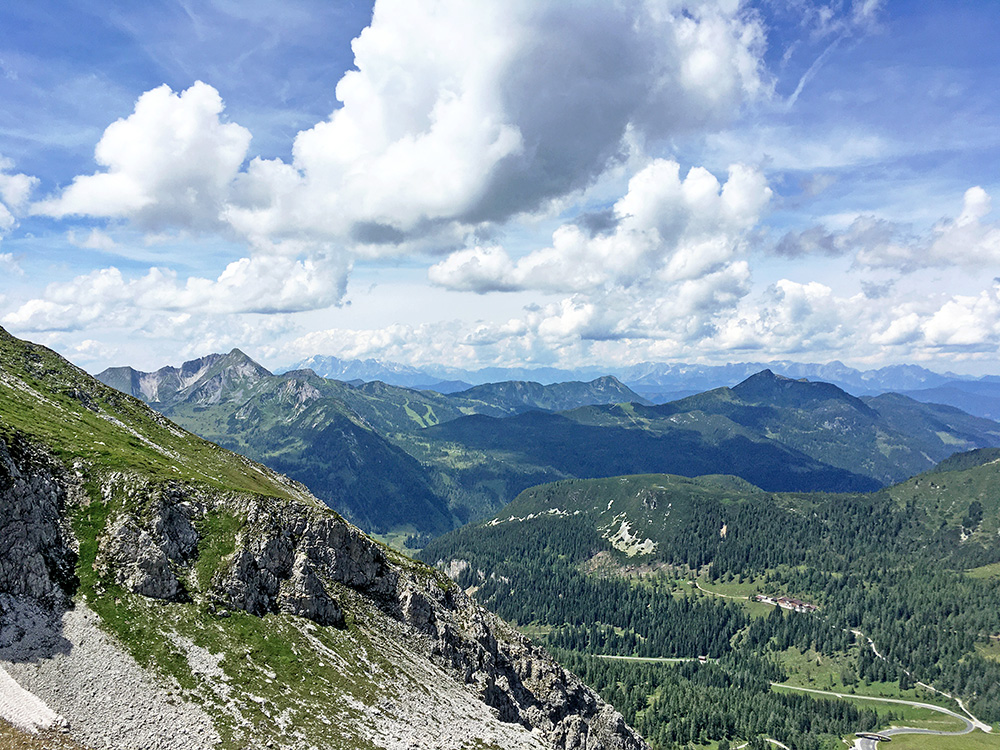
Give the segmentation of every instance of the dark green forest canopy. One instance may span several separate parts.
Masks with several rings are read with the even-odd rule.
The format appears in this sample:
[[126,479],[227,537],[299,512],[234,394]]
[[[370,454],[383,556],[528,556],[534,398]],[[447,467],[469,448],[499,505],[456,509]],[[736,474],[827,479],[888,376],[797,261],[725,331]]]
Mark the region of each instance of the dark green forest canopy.
[[[812,650],[843,662],[849,678],[897,684],[907,690],[918,678],[965,698],[971,709],[986,721],[1000,721],[1000,664],[982,655],[1000,633],[1000,579],[989,574],[1000,557],[1000,467],[991,451],[953,458],[943,468],[873,494],[769,493],[733,477],[630,476],[599,480],[567,480],[527,490],[489,522],[460,529],[430,543],[421,555],[427,563],[449,563],[459,583],[505,617],[527,626],[562,654],[612,654],[649,657],[716,657],[730,684],[753,663],[782,679],[778,657],[789,649]],[[649,671],[567,655],[568,660],[623,703],[646,733],[666,748],[698,739],[745,738],[762,706],[733,713],[724,728],[716,715],[691,723],[680,703],[661,700]],[[751,619],[738,601],[699,596],[688,579],[700,575],[703,580],[747,580],[763,593],[792,595],[819,605],[818,612]],[[818,720],[813,731],[772,728],[798,748],[844,730]],[[729,700],[718,695],[711,697],[701,678],[683,672],[656,680],[682,680],[694,703]],[[871,637],[887,660],[878,659],[851,631]],[[868,718],[849,718],[858,731]],[[783,715],[769,703],[768,714]]]

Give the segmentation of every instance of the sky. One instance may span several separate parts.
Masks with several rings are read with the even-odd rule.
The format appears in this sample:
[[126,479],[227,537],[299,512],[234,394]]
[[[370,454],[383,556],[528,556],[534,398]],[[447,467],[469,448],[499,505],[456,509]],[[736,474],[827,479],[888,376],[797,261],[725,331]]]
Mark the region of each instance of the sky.
[[350,2],[322,0],[148,0],[39,0],[0,6],[0,325],[18,336],[48,345],[91,372],[125,363],[146,370],[237,347],[272,369],[318,354],[454,367],[624,365],[641,362],[840,361],[864,369],[904,363],[973,375],[1000,374],[1000,183],[1000,2],[949,0],[704,0],[453,0]]

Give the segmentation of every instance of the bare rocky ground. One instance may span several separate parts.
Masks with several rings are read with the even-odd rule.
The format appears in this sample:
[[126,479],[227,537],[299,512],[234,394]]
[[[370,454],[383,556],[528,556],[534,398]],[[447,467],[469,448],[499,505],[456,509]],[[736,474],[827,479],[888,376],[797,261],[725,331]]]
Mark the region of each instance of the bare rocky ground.
[[51,730],[33,733],[22,730],[5,721],[0,718],[0,750],[90,750],[76,741],[67,734],[58,730]]
[[113,748],[119,750],[201,750],[216,744],[218,737],[208,716],[199,708],[180,699],[177,691],[157,684],[145,670],[98,628],[96,615],[81,603],[63,614],[60,622],[56,622],[34,603],[3,595],[4,618],[0,630],[0,666],[24,688],[38,697],[68,721],[72,736],[92,748]]
[[[13,726],[0,724],[0,750],[75,750],[109,748],[124,750],[200,750],[214,746],[219,739],[208,716],[197,706],[180,698],[180,689],[163,687],[98,627],[98,617],[82,603],[64,613],[58,622],[32,601],[0,595],[3,617],[0,626],[0,666],[20,684],[67,720],[67,728],[30,734]],[[411,684],[435,685],[434,695],[414,693],[383,700],[376,707],[359,707],[368,740],[387,750],[458,750],[478,744],[513,750],[543,750],[552,746],[520,725],[500,721],[494,712],[459,683],[446,677],[397,632],[382,644],[399,670],[395,678]],[[224,676],[206,650],[187,643],[190,660],[200,665],[200,673],[223,681]],[[339,731],[331,724],[331,735]]]

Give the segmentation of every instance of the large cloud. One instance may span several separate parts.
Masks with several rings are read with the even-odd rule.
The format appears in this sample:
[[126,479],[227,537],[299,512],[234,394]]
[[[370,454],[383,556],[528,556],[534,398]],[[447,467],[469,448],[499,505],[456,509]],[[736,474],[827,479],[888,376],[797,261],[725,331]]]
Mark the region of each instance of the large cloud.
[[743,247],[747,232],[756,225],[772,194],[758,171],[738,165],[731,168],[727,182],[722,186],[714,176],[702,168],[692,168],[682,180],[678,163],[657,159],[632,178],[628,191],[614,206],[610,231],[594,234],[588,227],[572,222],[554,232],[552,246],[532,252],[514,262],[500,247],[479,247],[458,251],[429,269],[430,281],[448,288],[481,292],[501,290],[537,289],[561,292],[588,292],[614,285],[629,287],[636,285],[666,285],[692,281],[717,272],[735,259]]
[[232,182],[245,159],[251,138],[249,131],[239,125],[222,121],[223,102],[218,92],[206,83],[198,82],[178,95],[165,85],[145,93],[138,99],[133,114],[108,126],[95,151],[95,161],[105,169],[92,175],[78,176],[60,195],[34,205],[34,212],[57,217],[76,215],[131,219],[141,228],[155,230],[177,228],[202,230],[216,228]]
[[[291,160],[251,158],[249,131],[225,118],[222,95],[202,81],[179,93],[164,85],[140,95],[131,114],[109,125],[95,150],[96,172],[75,177],[71,184],[32,206],[33,213],[62,219],[77,216],[109,219],[111,233],[96,230],[78,243],[113,251],[116,225],[149,233],[216,233],[245,243],[248,252],[212,278],[182,278],[163,268],[129,279],[111,267],[52,288],[3,319],[25,331],[78,326],[132,307],[145,310],[285,311],[322,308],[342,299],[352,260],[388,254],[443,252],[464,246],[466,237],[524,213],[539,214],[572,204],[573,197],[609,171],[627,164],[624,156],[677,135],[730,121],[743,103],[770,91],[762,69],[763,32],[754,15],[732,0],[566,4],[560,0],[440,0],[416,4],[400,0],[377,0],[371,23],[353,43],[355,69],[346,72],[335,87],[340,106],[325,120],[295,136]],[[695,250],[696,221],[743,210],[727,197],[743,177],[735,172],[721,194],[714,176],[695,169],[682,182],[676,175],[644,192],[673,189],[674,208],[687,233],[657,224],[639,202],[641,190],[624,199],[619,218],[637,236],[613,240],[623,247],[600,249],[601,239],[583,236],[584,228],[568,226],[552,251],[536,253],[515,285],[574,289],[600,283],[602,254],[617,257],[616,284],[656,268],[673,242],[673,266],[659,269],[676,283],[719,271],[732,253],[731,242],[706,230],[703,245]],[[576,251],[586,258],[572,284],[554,281],[553,264]],[[89,297],[99,283],[113,310]],[[487,269],[483,278],[503,279],[503,269]],[[485,254],[480,263],[505,262],[503,256]],[[696,205],[703,199],[717,208]]]
[[74,214],[132,219],[145,228],[210,228],[222,217],[245,235],[278,239],[291,236],[389,245],[450,222],[471,225],[540,210],[549,201],[590,184],[622,151],[623,136],[654,141],[731,118],[742,102],[767,90],[761,74],[762,29],[733,2],[588,4],[586,9],[556,1],[496,0],[471,4],[456,0],[414,4],[400,0],[378,0],[371,23],[353,43],[356,69],[345,73],[335,90],[342,105],[329,119],[296,136],[292,163],[258,160],[240,172],[251,136],[243,127],[220,119],[223,106],[218,92],[201,82],[179,95],[162,86],[141,96],[132,115],[109,126],[95,152],[103,171],[77,178],[62,194],[36,205],[36,211],[55,216]]

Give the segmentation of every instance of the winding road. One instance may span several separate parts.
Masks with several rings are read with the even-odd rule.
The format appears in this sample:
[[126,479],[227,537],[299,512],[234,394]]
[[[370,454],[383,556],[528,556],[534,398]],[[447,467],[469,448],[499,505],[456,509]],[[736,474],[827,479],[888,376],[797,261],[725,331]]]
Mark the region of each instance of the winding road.
[[[947,715],[962,721],[965,725],[963,729],[956,731],[948,731],[908,727],[895,727],[879,731],[878,734],[889,736],[904,734],[919,734],[952,736],[968,734],[977,729],[987,732],[992,731],[992,727],[972,716],[961,702],[951,696],[946,696],[958,702],[961,710],[969,715],[964,715],[950,709],[932,704],[901,699],[840,693],[831,691],[800,687],[774,682],[770,682],[772,686],[794,691],[809,693],[827,697],[833,697],[851,700],[861,700],[904,705],[929,710]],[[596,658],[651,663],[674,663],[700,661],[696,658],[656,657],[640,657],[609,655],[596,655]],[[858,736],[851,750],[877,750],[878,740]],[[780,747],[785,747],[775,740],[767,737],[767,741]]]
[[[945,713],[960,719],[966,724],[966,728],[960,731],[952,732],[902,727],[890,729],[879,733],[887,736],[895,734],[913,733],[918,734],[959,735],[971,733],[975,728],[987,733],[993,732],[992,726],[980,720],[971,713],[961,699],[923,682],[917,681],[916,684],[956,702],[965,716],[935,705],[896,699],[850,695],[812,689],[792,687],[785,685],[780,686],[790,689],[846,698],[857,698],[862,697],[866,699],[908,705]],[[859,630],[851,630],[858,640],[865,639],[874,655],[884,661],[888,661],[884,655],[879,652],[873,640]],[[750,600],[750,596],[737,596],[723,594],[703,588],[698,580],[694,579],[693,583],[701,592],[722,598]],[[864,738],[858,738],[852,750],[875,750],[878,741]],[[912,673],[904,669],[903,671],[912,678]]]
[[[776,686],[786,689],[802,692],[848,699],[857,699],[905,705],[929,710],[945,714],[960,720],[966,725],[963,729],[956,731],[949,731],[904,727],[896,727],[879,731],[878,735],[891,736],[901,734],[956,735],[968,734],[980,727],[981,722],[972,720],[968,717],[946,708],[931,704],[890,698],[846,694],[829,691],[798,687],[772,682],[772,686]],[[858,737],[853,746],[853,750],[876,750],[878,740],[868,738]]]

